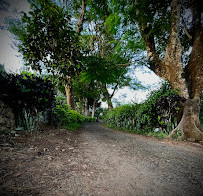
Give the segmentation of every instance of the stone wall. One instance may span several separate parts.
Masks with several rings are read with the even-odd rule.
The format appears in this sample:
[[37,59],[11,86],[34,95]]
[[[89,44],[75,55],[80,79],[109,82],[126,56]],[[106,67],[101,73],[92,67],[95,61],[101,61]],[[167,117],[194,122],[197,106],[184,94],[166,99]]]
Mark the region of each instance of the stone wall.
[[15,128],[15,122],[14,115],[11,108],[0,100],[0,132],[6,130],[11,130]]

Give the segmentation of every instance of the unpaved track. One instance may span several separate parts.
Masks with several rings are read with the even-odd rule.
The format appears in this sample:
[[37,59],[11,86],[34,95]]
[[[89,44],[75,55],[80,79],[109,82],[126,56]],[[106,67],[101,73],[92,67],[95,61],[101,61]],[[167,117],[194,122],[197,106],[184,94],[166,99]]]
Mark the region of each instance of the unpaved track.
[[92,163],[97,171],[101,171],[99,176],[98,172],[93,178],[86,181],[86,192],[90,195],[106,195],[134,196],[138,195],[161,196],[179,195],[190,196],[188,195],[194,196],[203,195],[203,189],[202,185],[203,181],[203,146],[196,144],[192,144],[181,142],[172,142],[162,141],[151,138],[107,129],[98,124],[91,124],[85,126],[81,136],[84,142],[89,143],[86,145],[85,152],[87,162]]
[[160,140],[154,138],[117,131],[105,128],[99,123],[88,124],[81,128],[78,133],[63,131],[49,130],[45,132],[38,134],[34,137],[27,138],[19,137],[16,143],[17,147],[11,148],[1,148],[1,155],[0,170],[2,177],[0,181],[1,186],[0,195],[20,195],[32,196],[36,195],[51,196],[114,196],[176,196],[203,196],[203,145],[185,142],[175,142]]

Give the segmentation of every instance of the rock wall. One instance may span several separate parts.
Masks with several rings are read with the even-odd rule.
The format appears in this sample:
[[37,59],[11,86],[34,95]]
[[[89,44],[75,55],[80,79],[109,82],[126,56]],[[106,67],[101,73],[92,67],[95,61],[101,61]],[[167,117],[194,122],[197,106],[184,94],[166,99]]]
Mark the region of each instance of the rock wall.
[[0,132],[6,130],[10,130],[15,128],[15,122],[14,115],[11,108],[6,104],[4,103],[0,100]]

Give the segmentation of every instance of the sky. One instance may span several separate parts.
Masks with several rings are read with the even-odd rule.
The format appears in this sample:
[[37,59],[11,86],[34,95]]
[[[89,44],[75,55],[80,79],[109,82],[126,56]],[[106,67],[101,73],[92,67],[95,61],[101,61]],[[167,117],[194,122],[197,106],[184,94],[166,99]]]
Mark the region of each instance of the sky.
[[[4,64],[6,71],[11,72],[19,72],[19,69],[23,67],[23,62],[22,57],[19,57],[20,53],[17,52],[17,48],[15,48],[13,43],[14,39],[12,34],[7,30],[4,28],[6,28],[5,21],[7,17],[17,17],[17,15],[15,12],[15,10],[28,12],[29,10],[29,5],[27,1],[28,0],[4,0],[9,4],[8,11],[0,10],[0,57],[0,63],[3,64]],[[0,0],[0,5],[2,2],[2,0]]]
[[[7,30],[5,28],[5,19],[8,17],[17,17],[16,10],[19,12],[20,11],[28,12],[29,10],[29,3],[25,0],[6,0],[6,2],[8,2],[10,6],[9,6],[7,11],[1,10],[0,11],[0,64],[3,64],[7,72],[19,72],[23,67],[24,66],[22,57],[20,53],[18,53],[17,49],[14,45],[13,43],[14,39],[13,35]],[[143,85],[149,86],[151,87],[147,90],[136,90],[136,91],[128,88],[128,87],[121,89],[118,90],[113,98],[113,102],[114,108],[118,102],[122,104],[132,103],[134,102],[139,103],[145,100],[147,95],[151,90],[155,90],[156,89],[160,86],[161,80],[161,79],[148,69],[146,68],[135,68],[133,77],[136,78],[135,77],[140,81],[141,81]],[[102,107],[107,107],[107,103],[102,103]],[[2,0],[0,0],[0,5],[2,2]]]

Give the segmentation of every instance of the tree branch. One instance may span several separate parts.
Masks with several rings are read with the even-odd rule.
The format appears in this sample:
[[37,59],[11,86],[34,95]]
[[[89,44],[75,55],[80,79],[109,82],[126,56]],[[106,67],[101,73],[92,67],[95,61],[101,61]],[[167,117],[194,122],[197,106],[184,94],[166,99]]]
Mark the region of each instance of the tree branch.
[[76,30],[77,33],[80,33],[83,29],[84,16],[85,12],[86,6],[85,0],[82,0],[82,10],[80,15],[78,24]]
[[182,19],[184,29],[186,34],[189,39],[192,39],[192,37],[189,32],[186,26],[184,19]]
[[[161,77],[163,77],[160,70],[163,69],[162,62],[162,61],[159,57],[156,50],[154,38],[154,34],[152,32],[152,26],[150,25],[145,24],[147,23],[141,23],[138,19],[138,27],[141,35],[145,43],[146,48],[147,52],[147,56],[148,62],[150,66],[149,69],[150,69],[154,72]],[[138,11],[137,9],[136,14],[139,15],[139,10]],[[138,4],[138,1],[136,1],[136,4]]]
[[113,92],[112,93],[109,97],[110,97],[110,99],[114,96],[115,92],[117,89],[119,84],[117,83],[115,87],[114,88]]
[[188,92],[186,82],[184,76],[183,64],[182,59],[182,47],[180,39],[179,29],[181,13],[181,5],[179,0],[172,0],[171,22],[171,29],[169,39],[167,44],[166,49],[164,60],[165,73],[166,77],[169,81],[173,89],[179,89],[179,95],[187,99],[188,97]]

